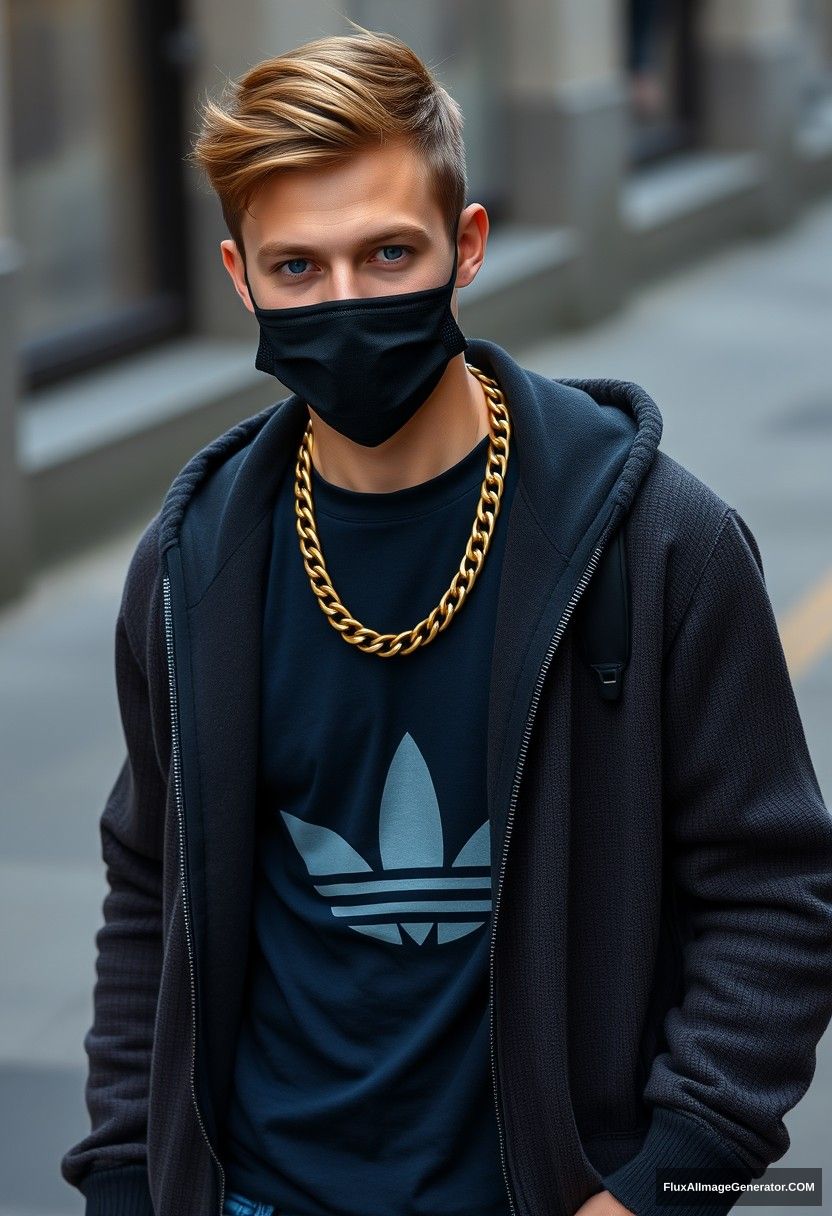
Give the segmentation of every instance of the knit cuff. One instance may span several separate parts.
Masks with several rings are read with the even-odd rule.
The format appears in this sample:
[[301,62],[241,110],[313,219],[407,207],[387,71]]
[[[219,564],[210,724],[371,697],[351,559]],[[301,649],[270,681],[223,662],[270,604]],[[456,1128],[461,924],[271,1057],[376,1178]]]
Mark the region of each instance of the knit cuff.
[[638,1153],[602,1179],[605,1188],[636,1216],[724,1216],[741,1197],[742,1191],[710,1192],[702,1196],[701,1202],[693,1203],[687,1193],[679,1203],[657,1201],[656,1177],[658,1168],[716,1168],[730,1171],[730,1180],[748,1181],[755,1176],[750,1167],[742,1163],[724,1139],[698,1119],[680,1111],[656,1105],[653,1110],[653,1116],[644,1142]]
[[131,1164],[124,1166],[97,1168],[87,1173],[78,1184],[78,1188],[86,1197],[85,1216],[155,1216],[149,1189],[146,1166],[142,1164]]

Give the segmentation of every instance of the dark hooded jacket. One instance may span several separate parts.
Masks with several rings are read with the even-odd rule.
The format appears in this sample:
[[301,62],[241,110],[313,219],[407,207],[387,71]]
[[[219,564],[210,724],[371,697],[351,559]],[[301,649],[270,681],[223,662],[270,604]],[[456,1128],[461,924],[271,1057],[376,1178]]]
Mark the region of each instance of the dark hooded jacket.
[[[811,1084],[819,1041],[832,1014],[832,822],[813,769],[753,535],[737,511],[659,447],[663,420],[655,403],[640,385],[613,379],[555,380],[524,368],[496,343],[470,339],[466,359],[497,378],[512,417],[519,477],[509,516],[491,664],[487,774],[494,880],[489,986],[491,1075],[507,1199],[515,1216],[570,1216],[595,1192],[607,1188],[638,1216],[666,1212],[654,1194],[657,1167],[720,1166],[744,1180],[759,1177],[790,1145],[783,1119]],[[236,425],[199,451],[176,476],[130,561],[115,631],[116,681],[127,752],[99,821],[108,885],[100,926],[86,1097],[92,1128],[61,1160],[62,1176],[85,1195],[87,1216],[220,1216],[225,1188],[222,1131],[242,1006],[250,927],[257,752],[261,610],[276,486],[292,470],[308,408],[293,394]],[[604,700],[575,640],[582,597],[612,536],[623,526],[631,599],[631,654],[619,700]],[[693,1216],[719,1216],[737,1201],[736,1191],[684,1209]]]

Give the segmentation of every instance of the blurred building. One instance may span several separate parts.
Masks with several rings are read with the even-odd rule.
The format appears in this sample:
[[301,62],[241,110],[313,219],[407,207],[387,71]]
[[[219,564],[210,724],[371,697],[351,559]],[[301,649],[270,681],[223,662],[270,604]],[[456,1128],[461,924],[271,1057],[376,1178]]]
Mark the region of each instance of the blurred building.
[[[0,601],[19,595],[39,567],[129,520],[152,514],[172,476],[201,443],[282,395],[275,381],[253,369],[257,325],[232,292],[217,246],[226,234],[216,198],[183,160],[194,132],[197,99],[260,59],[320,35],[350,31],[336,6],[316,0],[244,0],[237,5],[195,0],[0,0]],[[639,284],[734,241],[778,231],[832,184],[832,0],[419,0],[350,0],[340,10],[369,27],[399,34],[426,60],[465,109],[471,200],[485,204],[493,221],[486,262],[475,283],[460,294],[460,319],[466,331],[514,347],[561,327],[587,324],[622,306]]]

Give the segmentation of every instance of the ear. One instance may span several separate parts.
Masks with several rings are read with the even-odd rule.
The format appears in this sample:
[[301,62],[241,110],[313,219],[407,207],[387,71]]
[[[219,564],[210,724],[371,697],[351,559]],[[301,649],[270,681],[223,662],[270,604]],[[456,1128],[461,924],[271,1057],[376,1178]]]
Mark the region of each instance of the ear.
[[461,212],[457,234],[459,252],[458,263],[457,288],[465,287],[475,278],[483,262],[490,224],[485,207],[478,203],[472,203]]
[[232,281],[237,292],[248,311],[253,312],[253,307],[245,280],[243,261],[236,243],[231,237],[220,242],[220,250],[223,263]]

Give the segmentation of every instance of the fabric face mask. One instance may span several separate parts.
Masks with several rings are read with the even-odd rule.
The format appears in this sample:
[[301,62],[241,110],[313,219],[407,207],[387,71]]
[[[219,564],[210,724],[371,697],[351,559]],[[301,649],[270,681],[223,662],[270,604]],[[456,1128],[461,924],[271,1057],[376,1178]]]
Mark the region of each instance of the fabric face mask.
[[436,386],[451,358],[469,347],[449,307],[457,273],[458,250],[455,242],[453,267],[448,281],[439,287],[414,292],[322,302],[305,306],[263,309],[256,306],[246,271],[245,278],[260,330],[260,340],[254,367],[271,374],[309,404],[332,428],[359,444],[372,447],[384,442],[408,421]]

